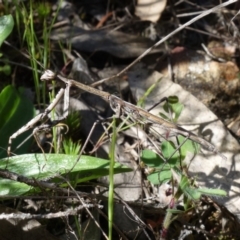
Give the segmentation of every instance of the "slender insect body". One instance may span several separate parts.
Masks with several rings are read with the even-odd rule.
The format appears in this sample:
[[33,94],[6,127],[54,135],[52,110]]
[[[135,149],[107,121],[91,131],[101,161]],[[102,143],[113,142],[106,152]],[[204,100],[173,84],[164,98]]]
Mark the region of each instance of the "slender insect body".
[[70,87],[74,86],[79,88],[90,93],[97,95],[108,101],[112,110],[116,113],[117,117],[129,118],[139,123],[156,125],[165,130],[179,134],[188,138],[195,142],[199,143],[202,147],[210,151],[220,155],[222,158],[226,159],[226,157],[220,153],[218,151],[215,146],[206,140],[179,126],[167,121],[163,119],[158,116],[154,115],[143,109],[125,101],[121,99],[114,95],[108,93],[83,84],[74,80],[65,78],[58,74],[56,74],[50,70],[44,72],[40,80],[51,80],[55,78],[58,79],[66,84],[66,89],[61,89],[52,103],[46,109],[44,113],[38,115],[27,124],[16,132],[9,138],[9,142],[8,153],[10,153],[10,146],[14,138],[31,128],[35,126],[37,122],[47,118],[49,114],[64,95],[64,119],[68,115],[69,101],[69,95]]

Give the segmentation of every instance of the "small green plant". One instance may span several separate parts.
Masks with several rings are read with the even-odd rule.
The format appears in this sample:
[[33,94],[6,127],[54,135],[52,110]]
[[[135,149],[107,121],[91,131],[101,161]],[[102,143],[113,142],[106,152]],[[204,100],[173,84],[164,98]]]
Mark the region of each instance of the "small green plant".
[[[67,117],[63,123],[64,131],[63,131],[62,150],[61,147],[59,152],[67,154],[79,154],[81,147],[80,140],[78,140],[79,138],[80,132],[80,128],[81,118],[78,111],[72,111],[74,112],[70,112]],[[57,148],[56,137],[53,137],[54,146],[55,148],[55,153]],[[53,135],[55,136],[56,134],[54,133]],[[56,131],[56,130],[57,129],[53,130]]]
[[[9,137],[23,126],[34,117],[35,111],[34,107],[32,103],[26,96],[26,90],[23,88],[16,88],[10,85],[8,85],[1,91],[0,96],[0,137],[1,135],[0,142],[0,158],[7,156],[7,151]],[[29,134],[29,130],[15,139],[13,141],[11,148],[14,153],[20,154],[25,153],[30,146],[31,141],[24,141]]]
[[138,101],[137,105],[140,107],[144,108],[145,99],[149,96],[154,89],[161,80],[161,78],[159,78],[156,82],[149,87],[144,94]]
[[[45,84],[39,83],[39,64],[44,69],[49,68],[50,60],[50,51],[51,53],[49,34],[54,23],[57,15],[57,13],[55,17],[50,17],[51,11],[51,7],[48,3],[42,2],[36,2],[32,0],[25,2],[21,2],[19,3],[15,0],[14,1],[16,7],[14,18],[16,21],[16,26],[18,33],[19,40],[22,48],[27,48],[27,55],[31,65],[36,96],[36,100],[39,109],[46,104],[46,93]],[[59,3],[59,7],[57,11],[59,10],[61,3]]]
[[[199,149],[199,145],[192,141],[182,136],[177,136],[175,142],[171,141],[163,141],[160,147],[162,156],[160,156],[154,152],[150,150],[143,150],[141,155],[141,159],[143,163],[148,169],[149,174],[147,177],[149,181],[153,184],[158,185],[167,182],[172,184],[172,186],[177,188],[177,189],[169,205],[166,216],[164,220],[163,225],[162,237],[164,238],[171,223],[175,218],[173,214],[176,214],[175,203],[183,196],[184,209],[187,210],[193,206],[195,200],[199,200],[202,195],[213,196],[226,196],[226,191],[219,189],[214,189],[200,188],[196,186],[195,182],[189,179],[184,170],[185,165],[184,160],[188,152],[198,153]],[[164,104],[163,108],[166,112],[159,115],[169,121],[172,120],[176,123],[183,109],[183,105],[179,102],[177,96],[172,96],[168,98],[168,102]],[[171,117],[168,116],[172,111]]]
[[[23,88],[16,88],[12,86],[8,85],[1,91],[0,96],[0,150],[0,157],[4,157],[7,155],[6,150],[8,146],[8,141],[10,136],[19,129],[25,124],[34,116],[35,110],[32,103],[26,96],[26,90]],[[0,47],[4,40],[9,36],[12,31],[14,24],[13,19],[11,15],[7,15],[0,17]],[[11,147],[14,149],[20,145],[29,133],[25,133],[16,140]],[[30,142],[26,140],[16,151],[16,153],[22,153],[26,151],[29,147]],[[0,71],[3,71],[7,76],[11,70],[9,66],[10,65],[6,65],[2,67],[1,66]]]
[[46,17],[48,17],[50,15],[51,11],[51,7],[49,3],[45,2],[39,2],[35,4],[36,10],[38,14],[38,16],[42,19],[44,20],[42,21],[46,21]]
[[69,138],[65,138],[67,139],[64,139],[62,145],[63,143],[63,150],[65,154],[77,154],[75,155],[79,154],[81,148],[81,144],[78,142],[73,142],[73,140]]
[[[173,122],[176,123],[184,107],[183,104],[180,103],[178,97],[176,96],[169,96],[167,99],[167,100],[163,106],[164,111],[169,115],[163,114],[165,113],[160,113],[160,116],[165,119]],[[170,118],[169,116],[170,114]]]
[[[191,152],[196,153],[199,151],[199,145],[196,143],[180,135],[176,137],[176,142],[166,140],[162,142],[160,148],[162,153],[162,157],[152,151],[147,149],[142,151],[141,158],[144,164],[150,169],[151,169],[152,173],[148,175],[148,180],[155,184],[161,184],[170,181],[172,178],[172,168],[176,167],[178,168],[183,167],[184,161],[183,161],[186,156],[187,152]],[[183,109],[183,105],[179,102],[177,96],[170,96],[165,104],[164,104],[163,108],[167,114],[173,112],[172,116],[174,121],[176,122],[181,113]],[[164,113],[160,113],[161,116],[170,121],[170,117]]]

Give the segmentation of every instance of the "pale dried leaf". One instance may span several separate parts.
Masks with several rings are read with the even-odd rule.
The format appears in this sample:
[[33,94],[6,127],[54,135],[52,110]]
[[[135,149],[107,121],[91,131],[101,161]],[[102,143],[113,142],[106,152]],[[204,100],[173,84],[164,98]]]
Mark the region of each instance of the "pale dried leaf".
[[138,0],[135,10],[135,15],[139,17],[141,20],[145,20],[153,22],[157,22],[165,8],[167,1],[168,0]]

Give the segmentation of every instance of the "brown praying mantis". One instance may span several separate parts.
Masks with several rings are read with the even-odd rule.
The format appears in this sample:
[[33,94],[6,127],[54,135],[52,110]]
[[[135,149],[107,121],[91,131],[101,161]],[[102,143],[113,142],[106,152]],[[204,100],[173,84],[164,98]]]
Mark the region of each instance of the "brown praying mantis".
[[[49,80],[58,79],[66,84],[66,88],[61,88],[52,102],[45,110],[44,112],[38,115],[12,135],[11,135],[9,139],[8,153],[10,156],[12,140],[24,132],[34,127],[39,121],[43,121],[49,119],[48,114],[52,111],[63,96],[64,96],[64,114],[62,118],[56,121],[54,121],[52,125],[54,125],[58,123],[67,117],[68,113],[69,103],[69,94],[71,86],[77,87],[85,91],[99,96],[109,102],[110,106],[115,113],[117,117],[123,117],[130,116],[131,119],[137,122],[152,124],[169,131],[183,136],[199,144],[207,150],[219,155],[224,159],[227,159],[224,155],[219,152],[215,146],[203,138],[196,135],[190,131],[185,129],[180,126],[173,123],[165,120],[143,109],[125,101],[116,96],[106,92],[99,90],[87,85],[83,84],[72,79],[68,79],[64,77],[59,74],[56,74],[50,70],[46,70],[42,76],[41,75],[41,80]],[[44,124],[39,127],[33,130],[33,134],[42,129],[47,128]]]

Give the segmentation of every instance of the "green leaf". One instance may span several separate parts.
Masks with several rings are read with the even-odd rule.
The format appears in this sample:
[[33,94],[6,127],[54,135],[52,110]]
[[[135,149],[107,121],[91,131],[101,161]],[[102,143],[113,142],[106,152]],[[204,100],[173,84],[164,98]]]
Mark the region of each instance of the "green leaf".
[[227,196],[227,192],[221,189],[210,189],[204,188],[201,188],[197,189],[200,193],[208,196],[212,196],[216,197],[223,196]]
[[[0,158],[7,156],[6,151],[8,144],[9,137],[23,126],[30,120],[34,117],[35,110],[33,105],[31,101],[25,96],[24,92],[24,88],[19,88],[19,90],[10,85],[4,88],[0,94],[0,137],[1,135],[0,142]],[[20,135],[20,136],[13,140],[13,143],[10,149],[14,150],[18,145],[24,141],[29,134],[29,131]],[[30,141],[26,141],[15,153],[25,153],[29,147]]]
[[188,187],[184,188],[184,193],[189,199],[197,201],[195,200],[199,200],[202,194],[198,191],[198,189],[191,187]]
[[185,176],[181,174],[181,179],[179,185],[179,186],[184,193],[185,188],[189,187],[190,186],[189,179]]
[[[1,159],[0,164],[0,169],[7,169],[7,170],[32,179],[40,180],[45,181],[51,178],[51,182],[59,182],[60,178],[57,176],[67,174],[71,170],[75,163],[78,157],[77,155],[53,154],[45,154],[45,156],[42,154],[27,154],[25,155],[20,155],[9,158]],[[84,182],[89,180],[98,178],[109,174],[109,160],[102,159],[88,156],[82,156],[78,162],[71,172],[67,176],[68,179],[75,179],[76,176],[78,176],[77,182]],[[17,196],[28,193],[32,188],[26,184],[6,179],[0,179],[0,196]],[[132,169],[115,162],[114,169],[115,174],[119,173],[132,171]]]
[[141,159],[148,167],[153,168],[161,167],[165,162],[159,155],[152,151],[148,149],[144,150],[143,150],[141,154]]
[[141,160],[150,168],[154,170],[154,173],[149,174],[147,178],[153,184],[160,184],[169,181],[172,176],[171,170],[170,170],[172,165],[171,164],[175,165],[175,161],[172,162],[170,159],[168,162],[165,162],[160,156],[154,152],[150,150],[146,149],[147,150],[142,151]]
[[163,113],[160,112],[159,114],[161,118],[165,119],[163,120],[171,121],[171,120],[168,116]]
[[0,66],[0,72],[2,72],[7,76],[9,76],[11,73],[11,66],[8,64],[3,65],[5,66]]
[[12,15],[7,15],[0,17],[0,46],[1,46],[3,42],[9,35],[12,31],[14,25],[14,21]]
[[162,170],[158,172],[155,172],[147,176],[147,178],[152,184],[157,185],[161,184],[165,182],[167,182],[171,179],[172,175],[171,170]]
[[168,98],[168,102],[171,106],[172,105],[179,103],[179,98],[176,96],[169,96]]
[[202,194],[209,196],[216,196],[214,197],[221,196],[226,196],[227,194],[224,190],[218,189],[217,189],[197,188],[190,185],[189,179],[185,176],[183,175],[182,174],[181,179],[179,186],[184,195],[188,197],[189,199],[194,200],[199,200]]
[[186,211],[175,209],[168,209],[170,208],[166,209],[166,211],[171,213],[174,214],[180,214],[185,212]]
[[162,78],[159,78],[156,82],[149,87],[144,94],[138,101],[137,106],[139,106],[143,108],[144,108],[144,104],[145,100],[150,94],[154,89],[160,81]]
[[184,159],[186,156],[187,152],[191,152],[197,154],[200,150],[200,145],[196,143],[189,139],[186,140],[186,137],[179,135],[178,137],[178,141],[180,145],[182,145],[180,149],[181,155]]
[[200,199],[201,195],[201,193],[196,190],[198,189],[191,186],[190,187],[190,183],[189,180],[187,176],[181,174],[181,179],[179,185],[179,189],[177,190],[181,190],[182,193],[190,199],[192,200],[196,200]]
[[178,119],[184,107],[183,104],[180,103],[178,97],[176,96],[170,96],[169,95],[168,100],[164,105],[163,108],[167,113],[171,112],[174,113],[174,117],[173,121],[176,122]]
[[161,146],[162,150],[162,153],[165,159],[167,160],[169,164],[174,165],[178,162],[180,161],[179,154],[179,153],[180,152],[176,151],[176,147],[175,147],[173,142],[169,141],[163,141]]
[[65,154],[77,154],[79,153],[81,148],[81,144],[78,142],[73,142],[73,140],[69,138],[65,138],[67,139],[63,139],[62,146],[63,144],[63,149]]

